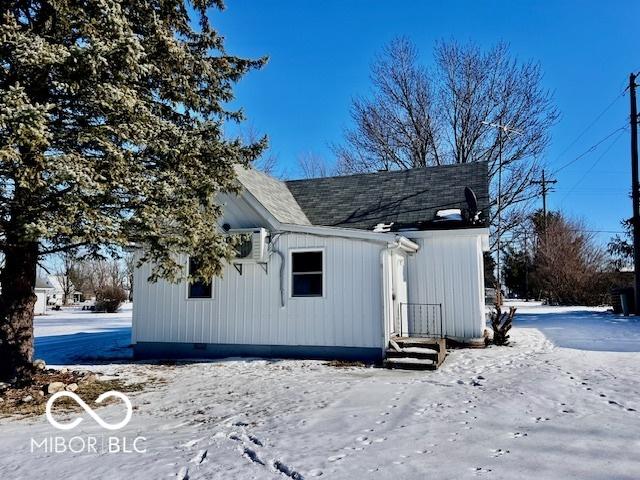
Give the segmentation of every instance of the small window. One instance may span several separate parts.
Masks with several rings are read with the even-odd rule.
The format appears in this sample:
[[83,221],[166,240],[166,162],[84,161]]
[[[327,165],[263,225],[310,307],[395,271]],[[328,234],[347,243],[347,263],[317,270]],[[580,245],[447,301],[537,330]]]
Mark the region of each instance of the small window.
[[[212,298],[212,282],[194,281],[196,282],[189,282],[188,289],[188,298],[193,299],[205,299]],[[189,276],[198,269],[198,261],[194,258],[189,258]]]
[[300,251],[291,253],[291,259],[292,263],[291,270],[292,278],[291,276],[292,291],[291,295],[294,297],[323,297],[323,251]]

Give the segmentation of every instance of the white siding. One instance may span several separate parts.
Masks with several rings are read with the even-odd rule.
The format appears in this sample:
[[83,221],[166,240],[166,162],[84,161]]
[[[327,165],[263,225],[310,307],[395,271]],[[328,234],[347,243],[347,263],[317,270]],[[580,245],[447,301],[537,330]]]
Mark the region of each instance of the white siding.
[[36,297],[36,301],[34,307],[34,315],[42,315],[46,314],[46,305],[47,291],[40,289],[35,290]]
[[[187,299],[187,287],[185,283],[173,284],[163,281],[152,283],[147,282],[151,266],[145,265],[136,271],[134,282],[133,341],[276,345],[296,345],[382,347],[383,341],[380,252],[384,245],[360,240],[317,236],[298,233],[277,235],[274,248],[282,254],[272,253],[268,263],[268,274],[260,265],[244,264],[242,276],[231,265],[225,268],[223,278],[214,279],[213,299]],[[325,296],[321,298],[289,298],[289,249],[323,247],[325,254]],[[280,259],[285,258],[283,285],[285,306],[281,306],[280,283]]]
[[438,231],[434,232],[421,232],[421,238],[410,238],[421,246],[416,255],[408,256],[409,303],[442,303],[443,326],[445,335],[464,338],[477,338],[482,336],[485,324],[484,309],[484,283],[482,241],[482,235],[470,233],[466,231]]

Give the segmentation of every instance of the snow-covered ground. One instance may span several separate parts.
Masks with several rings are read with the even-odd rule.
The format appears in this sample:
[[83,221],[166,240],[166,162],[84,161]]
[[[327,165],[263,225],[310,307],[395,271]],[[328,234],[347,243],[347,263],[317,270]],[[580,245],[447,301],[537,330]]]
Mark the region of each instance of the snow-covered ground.
[[[152,383],[146,391],[131,396],[135,408],[132,421],[117,434],[129,438],[145,436],[147,452],[96,455],[30,453],[30,439],[62,434],[40,417],[19,421],[0,420],[0,473],[2,478],[122,478],[151,479],[188,477],[192,479],[278,479],[297,478],[362,479],[460,479],[481,477],[495,479],[638,479],[640,436],[640,323],[588,308],[565,309],[531,305],[519,307],[511,347],[452,351],[438,372],[412,372],[365,368],[336,368],[314,361],[230,360],[215,362],[169,365],[114,363],[90,367],[104,372],[134,378],[162,378],[165,383]],[[82,344],[101,350],[99,338],[127,325],[99,326],[100,332],[83,320],[63,331],[38,319],[38,336],[53,331],[54,337],[69,337],[59,347],[38,343],[39,355],[51,363],[61,360],[61,348],[82,352]],[[85,420],[72,435],[106,435],[87,414]],[[114,422],[122,418],[122,409],[114,405],[98,410],[101,416]],[[86,337],[75,337],[74,331],[85,331]]]
[[128,303],[122,306],[119,312],[114,314],[98,313],[84,311],[79,308],[68,308],[58,311],[49,311],[46,315],[36,316],[34,321],[35,347],[35,357],[44,359],[48,364],[57,365],[87,363],[94,363],[101,360],[132,359],[132,351],[129,347],[131,340],[131,318],[132,304]]

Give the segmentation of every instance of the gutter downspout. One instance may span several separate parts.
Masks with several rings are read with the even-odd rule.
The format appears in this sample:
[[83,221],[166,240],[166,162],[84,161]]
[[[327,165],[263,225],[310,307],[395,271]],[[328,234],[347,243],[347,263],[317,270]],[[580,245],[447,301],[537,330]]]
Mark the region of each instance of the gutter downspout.
[[[405,250],[409,245],[405,242],[406,238],[397,235],[393,243],[389,243],[383,248],[380,251],[381,282],[382,296],[382,318],[383,324],[382,333],[382,358],[384,358],[390,335],[389,327],[390,323],[388,316],[389,310],[388,306],[389,299],[393,293],[392,287],[392,283],[387,284],[387,275],[385,275],[385,262],[388,254],[396,250]],[[411,242],[412,246],[416,245]],[[390,314],[393,315],[394,311]],[[415,250],[413,247],[411,250]]]

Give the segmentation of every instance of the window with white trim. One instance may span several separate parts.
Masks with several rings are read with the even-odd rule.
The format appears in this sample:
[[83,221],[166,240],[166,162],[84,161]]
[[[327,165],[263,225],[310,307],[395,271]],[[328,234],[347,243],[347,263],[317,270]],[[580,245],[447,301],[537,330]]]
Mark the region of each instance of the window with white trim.
[[322,297],[324,293],[324,288],[323,269],[324,265],[323,258],[324,252],[321,250],[307,250],[303,251],[291,251],[291,297]]
[[[188,299],[212,299],[212,282],[197,281],[193,281],[188,283]],[[189,275],[195,272],[199,267],[197,258],[189,258]]]

